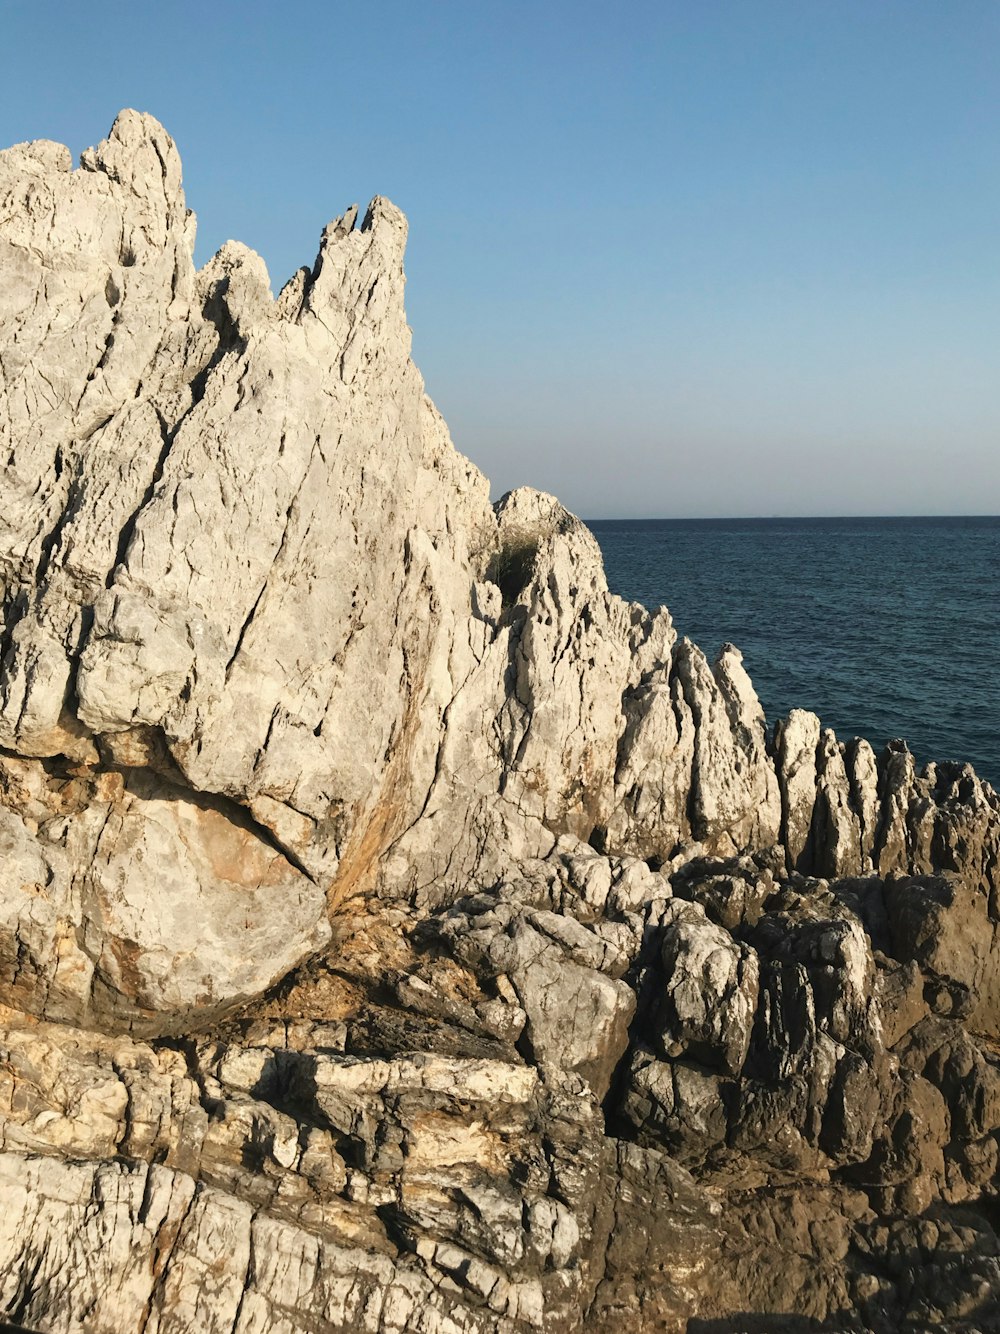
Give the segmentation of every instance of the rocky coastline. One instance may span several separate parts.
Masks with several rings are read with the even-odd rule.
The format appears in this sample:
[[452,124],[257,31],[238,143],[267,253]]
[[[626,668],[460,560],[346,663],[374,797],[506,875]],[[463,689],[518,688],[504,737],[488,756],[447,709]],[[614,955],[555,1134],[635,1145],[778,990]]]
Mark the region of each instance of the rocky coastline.
[[965,764],[916,765],[903,743],[843,742],[801,709],[769,728],[735,647],[710,662],[657,611],[610,595],[594,536],[553,498],[524,488],[491,505],[487,480],[456,451],[413,363],[403,304],[406,219],[383,198],[328,225],[315,260],[273,297],[262,260],[232,241],[198,272],[176,145],[152,117],[126,110],[75,170],[68,148],[43,140],[0,151],[0,583],[0,1317],[46,1334],[526,1333],[1000,1330],[1000,798]]

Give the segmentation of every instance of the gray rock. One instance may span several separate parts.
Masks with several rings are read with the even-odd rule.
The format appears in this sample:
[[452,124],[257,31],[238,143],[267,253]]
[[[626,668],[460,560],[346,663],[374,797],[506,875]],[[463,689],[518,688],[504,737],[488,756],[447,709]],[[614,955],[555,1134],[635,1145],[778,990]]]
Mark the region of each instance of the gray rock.
[[658,1000],[655,1027],[661,1052],[670,1059],[685,1054],[707,1065],[737,1075],[746,1059],[755,1017],[759,987],[759,966],[755,952],[737,944],[725,930],[710,923],[697,905],[675,901],[667,905],[661,922],[663,930],[661,949],[662,993]]

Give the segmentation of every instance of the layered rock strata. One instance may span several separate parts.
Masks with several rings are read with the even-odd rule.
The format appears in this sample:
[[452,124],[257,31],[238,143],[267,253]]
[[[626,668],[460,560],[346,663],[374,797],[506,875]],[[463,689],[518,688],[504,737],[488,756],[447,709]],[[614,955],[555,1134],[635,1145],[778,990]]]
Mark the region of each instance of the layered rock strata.
[[273,298],[262,260],[232,241],[198,272],[175,145],[151,117],[127,111],[75,170],[67,148],[41,141],[0,152],[0,581],[4,606],[0,655],[0,1314],[49,1334],[295,1331],[906,1330],[1000,1328],[996,1182],[1000,1128],[1000,802],[966,765],[916,766],[903,744],[843,743],[802,710],[769,728],[735,648],[711,664],[669,619],[609,594],[594,537],[552,498],[522,489],[491,508],[486,480],[456,452],[412,362],[403,305],[404,217],[384,199],[325,228],[317,259]]

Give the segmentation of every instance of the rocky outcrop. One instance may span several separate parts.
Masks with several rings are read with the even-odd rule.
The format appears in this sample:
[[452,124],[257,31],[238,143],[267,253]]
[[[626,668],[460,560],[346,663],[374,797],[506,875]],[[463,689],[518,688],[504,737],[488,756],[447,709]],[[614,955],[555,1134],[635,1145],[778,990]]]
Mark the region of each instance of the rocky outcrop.
[[0,1314],[44,1331],[484,1331],[1000,1328],[1000,1245],[994,1225],[1000,1124],[1000,802],[966,765],[916,766],[903,744],[844,743],[799,709],[770,730],[736,648],[710,662],[657,612],[611,595],[593,536],[551,497],[523,489],[490,506],[486,480],[456,452],[411,360],[403,304],[404,217],[384,199],[325,228],[316,260],[273,298],[261,259],[231,241],[198,273],[175,145],[152,118],[127,111],[74,171],[68,149],[41,141],[0,152],[0,430],[2,437],[0,712]]

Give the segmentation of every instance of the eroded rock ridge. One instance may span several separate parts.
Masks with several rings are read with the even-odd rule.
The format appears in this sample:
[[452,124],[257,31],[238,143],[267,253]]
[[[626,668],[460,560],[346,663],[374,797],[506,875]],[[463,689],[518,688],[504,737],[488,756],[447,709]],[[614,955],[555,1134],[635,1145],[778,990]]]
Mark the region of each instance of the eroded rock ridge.
[[68,149],[42,140],[0,152],[0,581],[4,606],[0,652],[0,1315],[52,1334],[348,1332],[1000,1329],[996,1186],[1000,1127],[1000,802],[965,764],[915,765],[904,744],[843,743],[803,710],[769,728],[737,650],[727,645],[714,663],[674,633],[669,616],[610,595],[594,537],[551,497],[521,489],[491,507],[487,482],[456,450],[413,365],[403,305],[405,218],[382,198],[329,224],[316,258],[274,298],[260,257],[232,241],[198,272],[175,144],[153,118],[127,110],[75,170]]

